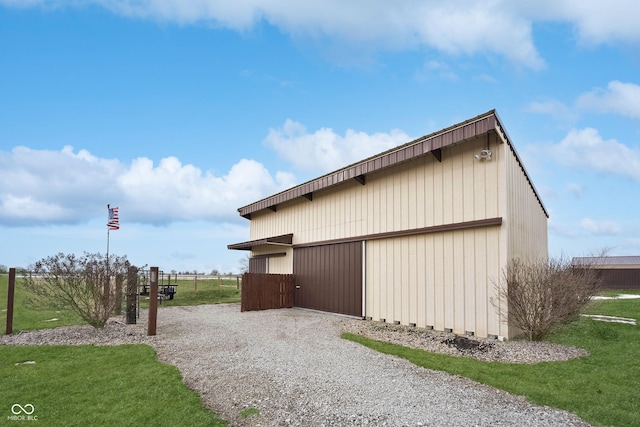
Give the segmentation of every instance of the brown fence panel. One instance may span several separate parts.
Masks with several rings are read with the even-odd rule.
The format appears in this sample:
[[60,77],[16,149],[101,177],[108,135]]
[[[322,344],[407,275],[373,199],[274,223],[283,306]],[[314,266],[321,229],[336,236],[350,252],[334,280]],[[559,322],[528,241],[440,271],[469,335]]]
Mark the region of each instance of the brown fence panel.
[[241,301],[241,311],[248,311],[272,309],[285,308],[293,308],[294,284],[294,275],[273,274],[245,273],[242,278]]

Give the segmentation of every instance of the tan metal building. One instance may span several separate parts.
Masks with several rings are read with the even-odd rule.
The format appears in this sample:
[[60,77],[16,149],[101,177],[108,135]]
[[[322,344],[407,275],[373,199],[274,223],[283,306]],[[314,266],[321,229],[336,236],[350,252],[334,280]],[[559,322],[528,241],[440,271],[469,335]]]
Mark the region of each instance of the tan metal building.
[[240,215],[250,220],[250,241],[229,245],[229,249],[251,250],[250,272],[294,274],[296,282],[294,301],[296,306],[359,316],[373,320],[481,336],[511,336],[515,333],[501,319],[500,312],[507,307],[494,307],[495,285],[510,258],[533,259],[547,256],[547,212],[496,112],[489,112],[322,176],[239,209]]

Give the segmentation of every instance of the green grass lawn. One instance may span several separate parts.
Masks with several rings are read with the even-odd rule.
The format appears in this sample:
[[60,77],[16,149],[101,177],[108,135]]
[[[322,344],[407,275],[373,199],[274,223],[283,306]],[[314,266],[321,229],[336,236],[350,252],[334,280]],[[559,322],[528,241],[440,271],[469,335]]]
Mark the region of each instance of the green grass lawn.
[[[81,318],[71,311],[65,310],[59,310],[49,307],[35,307],[30,303],[28,294],[21,283],[21,279],[17,277],[14,292],[14,305],[13,332],[17,333],[22,330],[45,329],[61,326],[76,325],[84,323]],[[1,312],[0,325],[0,334],[4,334],[6,327],[6,316],[8,285],[8,276],[0,276],[0,308]]]
[[[17,333],[23,330],[46,329],[60,326],[77,325],[84,323],[81,318],[71,311],[44,307],[35,307],[29,301],[29,295],[21,284],[21,279],[17,277],[15,289],[13,332]],[[181,306],[240,302],[240,290],[235,280],[206,280],[200,279],[197,283],[197,290],[193,280],[178,281],[177,292],[172,300],[165,300],[157,307]],[[6,316],[8,281],[8,276],[0,276],[0,308],[1,312],[0,321],[0,334],[4,334],[6,326]],[[148,308],[148,297],[141,296],[140,308]]]
[[[214,279],[208,280],[199,279],[196,283],[194,280],[182,280],[170,283],[173,285],[177,283],[177,292],[174,296],[174,300],[166,300],[162,301],[159,307],[196,305],[240,302],[240,290],[235,280],[225,280],[219,281]],[[141,296],[141,307],[148,308],[148,297]]]
[[[13,426],[11,407],[15,404],[33,406],[38,425],[55,426],[115,426],[119,425],[142,426],[223,426],[227,424],[202,405],[199,395],[186,387],[177,368],[170,365],[159,363],[155,351],[147,345],[125,345],[110,347],[84,346],[1,346],[0,351],[0,375],[3,385],[0,389],[0,421]],[[19,364],[26,361],[35,361],[35,364]]]
[[[227,425],[202,405],[199,395],[187,389],[177,368],[158,362],[155,350],[148,345],[125,345],[110,347],[86,346],[0,346],[0,379],[3,385],[0,389],[0,424],[22,422],[10,420],[12,404],[33,405],[36,411],[30,416],[36,416],[40,425],[55,426],[109,426],[120,425],[143,426],[222,426]],[[18,277],[15,290],[13,332],[70,325],[83,324],[82,320],[72,312],[32,306],[29,302],[29,297]],[[180,283],[174,300],[163,302],[158,308],[175,305],[193,305],[240,301],[240,294],[235,281],[208,281],[200,280],[196,292],[192,281]],[[0,321],[0,334],[5,334],[8,276],[0,276],[0,307],[3,311]],[[25,361],[36,361],[35,365],[15,365]],[[140,306],[148,306],[148,301],[143,298]]]
[[[591,352],[588,357],[562,362],[552,362],[524,365],[477,361],[473,359],[437,354],[372,340],[352,334],[342,334],[346,338],[381,352],[402,357],[417,365],[458,375],[523,396],[535,403],[563,409],[575,413],[586,421],[595,425],[628,426],[640,426],[640,326],[595,321],[591,319],[582,318],[549,337],[550,341],[583,348]],[[589,308],[589,313],[611,315],[634,318],[640,322],[640,299],[628,300],[607,300],[594,302]]]

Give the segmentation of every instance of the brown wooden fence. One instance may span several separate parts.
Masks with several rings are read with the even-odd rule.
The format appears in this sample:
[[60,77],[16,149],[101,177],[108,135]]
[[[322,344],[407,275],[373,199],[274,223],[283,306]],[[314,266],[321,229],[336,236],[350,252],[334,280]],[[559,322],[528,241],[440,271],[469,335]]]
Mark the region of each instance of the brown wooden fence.
[[250,311],[293,307],[294,297],[294,275],[273,274],[245,273],[242,278],[241,299],[241,311]]

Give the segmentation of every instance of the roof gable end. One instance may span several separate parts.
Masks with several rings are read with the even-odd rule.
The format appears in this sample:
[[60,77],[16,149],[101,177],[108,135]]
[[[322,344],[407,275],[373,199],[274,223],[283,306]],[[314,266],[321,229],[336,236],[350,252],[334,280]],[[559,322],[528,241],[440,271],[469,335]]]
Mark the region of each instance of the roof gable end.
[[490,132],[497,132],[511,149],[528,181],[542,209],[548,218],[548,214],[506,131],[502,125],[495,110],[488,112],[428,135],[423,136],[407,143],[349,165],[342,168],[255,202],[238,209],[239,214],[249,220],[252,213],[265,209],[276,210],[277,205],[299,197],[304,197],[311,201],[314,192],[354,179],[364,186],[366,179],[366,175],[431,153],[438,161],[442,161],[440,149],[468,141]]

